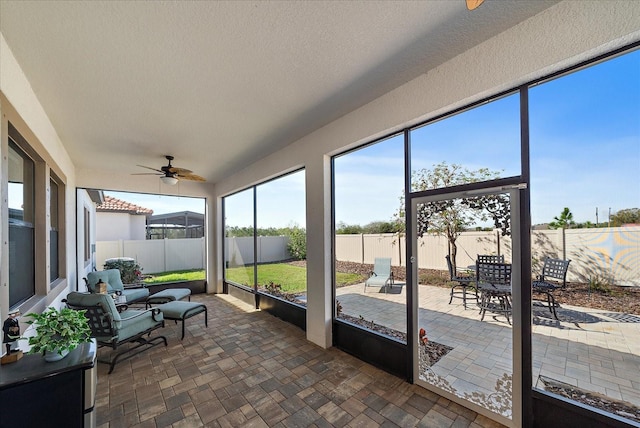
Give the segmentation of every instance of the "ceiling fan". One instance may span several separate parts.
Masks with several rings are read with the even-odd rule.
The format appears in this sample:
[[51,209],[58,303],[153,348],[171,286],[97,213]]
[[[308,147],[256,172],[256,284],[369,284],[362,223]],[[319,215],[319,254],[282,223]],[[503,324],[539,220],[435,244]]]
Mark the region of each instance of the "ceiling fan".
[[202,177],[191,172],[193,171],[183,168],[176,167],[171,164],[175,157],[168,155],[164,156],[168,161],[168,165],[163,166],[159,169],[142,165],[137,165],[137,166],[155,171],[154,173],[135,173],[131,175],[159,175],[162,182],[171,185],[175,185],[180,180],[186,180],[202,182],[207,181]]

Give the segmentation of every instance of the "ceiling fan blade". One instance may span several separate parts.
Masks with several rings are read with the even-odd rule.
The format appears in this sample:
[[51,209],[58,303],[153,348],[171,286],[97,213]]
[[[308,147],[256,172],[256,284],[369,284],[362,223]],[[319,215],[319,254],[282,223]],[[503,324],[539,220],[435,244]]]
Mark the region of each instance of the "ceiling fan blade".
[[184,168],[175,167],[171,166],[173,167],[165,167],[166,169],[164,170],[174,174],[188,174],[192,173],[192,171]]
[[142,165],[136,165],[136,166],[148,169],[161,173],[163,173],[163,171],[158,169]]
[[157,175],[166,177],[192,181],[205,182],[206,180],[202,177],[192,173],[192,171],[185,168],[175,167],[171,164],[174,158],[168,155],[164,157],[169,161],[167,165],[163,166],[159,169],[154,168],[142,165],[137,165],[137,166],[151,170],[157,173],[136,173],[131,175]]
[[201,182],[205,182],[206,180],[202,177],[198,175],[190,173],[184,174],[177,173],[176,175],[179,179],[184,180],[196,181]]
[[466,5],[468,10],[473,10],[480,6],[483,2],[485,0],[466,0]]
[[162,173],[133,173],[130,175],[151,175],[158,176],[165,175]]

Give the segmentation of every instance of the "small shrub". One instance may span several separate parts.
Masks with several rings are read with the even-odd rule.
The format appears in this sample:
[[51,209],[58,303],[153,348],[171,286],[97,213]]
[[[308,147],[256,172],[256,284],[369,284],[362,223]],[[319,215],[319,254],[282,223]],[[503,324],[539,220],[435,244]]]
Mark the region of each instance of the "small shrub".
[[589,289],[592,291],[596,291],[605,294],[611,294],[612,292],[610,281],[606,276],[602,275],[595,275],[589,278]]
[[264,287],[269,293],[274,294],[279,294],[281,291],[281,285],[279,284],[277,284],[272,281],[267,284],[266,283]]
[[138,263],[135,260],[126,258],[117,258],[105,261],[104,268],[105,270],[110,269],[116,269],[120,270],[121,279],[124,284],[132,284],[140,282],[143,280],[142,269]]
[[289,236],[289,240],[287,248],[289,252],[295,259],[300,260],[306,260],[306,230],[297,226],[292,228]]

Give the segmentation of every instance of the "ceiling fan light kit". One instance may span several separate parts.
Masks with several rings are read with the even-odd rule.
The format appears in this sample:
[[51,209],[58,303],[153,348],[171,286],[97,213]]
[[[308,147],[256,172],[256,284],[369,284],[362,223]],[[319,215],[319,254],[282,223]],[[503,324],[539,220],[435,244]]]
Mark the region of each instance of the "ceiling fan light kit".
[[160,179],[164,184],[170,185],[174,185],[178,183],[178,179],[174,177],[170,176],[161,176]]

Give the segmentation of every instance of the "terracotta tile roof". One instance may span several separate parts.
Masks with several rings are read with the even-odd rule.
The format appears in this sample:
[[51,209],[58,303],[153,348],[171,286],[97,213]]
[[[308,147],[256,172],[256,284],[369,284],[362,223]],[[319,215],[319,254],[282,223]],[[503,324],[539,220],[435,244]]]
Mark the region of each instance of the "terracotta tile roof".
[[146,208],[109,196],[105,195],[105,199],[103,204],[97,206],[96,210],[99,212],[119,212],[132,214],[137,215],[149,215],[153,214],[153,210]]

